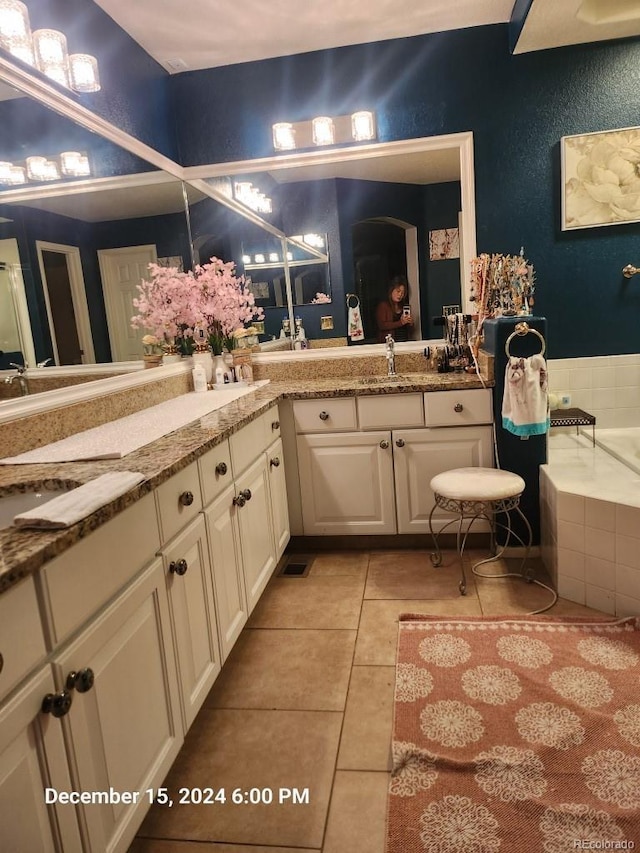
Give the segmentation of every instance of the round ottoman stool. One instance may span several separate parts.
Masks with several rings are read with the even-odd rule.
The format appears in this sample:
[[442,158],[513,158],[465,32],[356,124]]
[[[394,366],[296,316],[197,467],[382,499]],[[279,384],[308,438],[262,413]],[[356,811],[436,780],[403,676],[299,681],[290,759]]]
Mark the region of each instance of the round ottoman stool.
[[[467,537],[474,522],[479,519],[488,520],[491,532],[491,550],[492,556],[474,565],[474,570],[477,565],[499,559],[512,537],[518,540],[525,548],[522,566],[527,562],[532,541],[532,532],[528,521],[519,507],[520,497],[525,487],[525,481],[517,474],[500,469],[475,467],[448,470],[437,475],[430,482],[435,502],[429,516],[429,527],[435,550],[430,556],[433,566],[441,566],[442,558],[438,537],[448,526],[457,522],[457,549],[461,572],[459,587],[462,596],[466,591],[466,580],[463,558]],[[433,516],[437,507],[457,516],[446,522],[437,533],[433,529]],[[518,513],[525,525],[527,532],[526,542],[511,529],[511,511]],[[506,531],[504,543],[496,552],[495,537],[497,528]],[[502,515],[506,518],[505,524],[496,520]]]

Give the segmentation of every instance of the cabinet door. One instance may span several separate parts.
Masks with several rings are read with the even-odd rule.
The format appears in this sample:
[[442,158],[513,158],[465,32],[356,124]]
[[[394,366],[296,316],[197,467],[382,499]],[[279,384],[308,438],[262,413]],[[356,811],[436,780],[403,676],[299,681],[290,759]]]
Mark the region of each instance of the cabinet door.
[[48,666],[31,680],[0,710],[0,845],[4,853],[75,853],[82,849],[74,805],[45,804],[45,788],[51,788],[60,791],[69,791],[71,787],[64,745],[61,720],[40,712],[44,696],[55,692],[52,673]]
[[391,432],[374,431],[358,433],[301,435],[297,438],[304,535],[363,534],[383,534],[396,532]]
[[[491,427],[460,427],[393,431],[394,463],[399,533],[429,533],[428,519],[434,502],[433,493],[430,488],[430,481],[436,475],[450,469],[476,466],[493,467]],[[445,522],[455,517],[439,509],[433,516],[434,531],[439,531]],[[479,531],[488,529],[485,523],[476,522],[473,529]]]
[[276,561],[280,559],[290,538],[290,529],[288,511],[288,503],[284,462],[284,455],[282,442],[279,438],[267,451],[267,458],[269,475],[270,495],[274,532],[275,554]]
[[275,550],[269,491],[269,477],[265,453],[236,481],[236,500],[246,595],[249,613],[253,610],[275,567]]
[[161,784],[180,748],[183,740],[178,688],[166,588],[161,559],[157,559],[140,577],[53,661],[58,687],[66,683],[70,673],[90,668],[96,681],[86,693],[75,689],[71,711],[61,720],[65,727],[74,789],[84,791],[142,792],[135,803],[90,804],[77,806],[86,837],[86,850],[92,853],[114,853],[127,850],[149,806],[146,790]]
[[248,618],[248,613],[243,574],[237,515],[239,510],[233,502],[235,495],[235,488],[232,483],[204,512],[211,559],[222,661],[226,659]]
[[167,584],[177,659],[178,674],[185,733],[191,724],[221,669],[211,569],[207,544],[205,522],[201,515],[161,551]]

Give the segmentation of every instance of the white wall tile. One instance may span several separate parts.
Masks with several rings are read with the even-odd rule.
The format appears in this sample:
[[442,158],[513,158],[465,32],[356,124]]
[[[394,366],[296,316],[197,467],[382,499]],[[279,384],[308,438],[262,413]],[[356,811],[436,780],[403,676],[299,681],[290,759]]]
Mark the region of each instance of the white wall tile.
[[[614,387],[606,387],[604,388],[594,388],[592,391],[592,399],[593,409],[601,409],[606,410],[615,407],[615,397],[616,391]],[[596,414],[597,422],[600,420]],[[595,414],[592,410],[591,414]]]
[[612,366],[604,367],[600,367],[594,366],[592,369],[592,388],[597,389],[609,389],[615,387],[615,370]]
[[558,393],[570,390],[569,385],[569,379],[570,371],[566,370],[548,368],[548,384],[549,390]]
[[584,605],[586,600],[586,591],[584,583],[572,578],[564,576],[558,573],[558,585],[557,592],[560,597]]
[[585,580],[585,554],[559,547],[557,554],[557,567],[558,575],[564,575],[581,581]]
[[557,513],[559,520],[573,522],[577,524],[584,525],[585,521],[585,500],[583,496],[564,492],[559,492],[557,498]]
[[[640,539],[640,508],[621,504],[616,505],[616,533]],[[639,548],[640,548],[640,543],[637,543]]]
[[616,615],[620,617],[635,616],[640,616],[640,597],[636,598],[623,595],[616,593]]
[[592,389],[592,372],[591,368],[585,365],[579,369],[570,369],[568,378],[570,390],[588,389]]
[[616,387],[629,386],[637,386],[640,382],[640,365],[636,363],[628,363],[615,367],[615,383]]
[[615,563],[636,569],[640,569],[640,544],[636,538],[622,535],[616,533],[615,542]]
[[585,549],[585,529],[583,525],[576,524],[571,522],[558,520],[557,539],[559,547],[579,552],[584,553]]
[[615,515],[616,505],[610,502],[588,497],[585,500],[585,524],[590,527],[612,532],[615,531]]
[[602,589],[588,584],[586,586],[586,606],[596,609],[611,615],[615,615],[616,607],[615,593],[611,591]]
[[585,527],[584,550],[587,555],[606,560],[613,560],[615,553],[615,536],[612,532],[605,531],[590,527]]
[[587,584],[597,586],[611,591],[615,591],[616,566],[614,562],[600,559],[585,554],[585,580]]

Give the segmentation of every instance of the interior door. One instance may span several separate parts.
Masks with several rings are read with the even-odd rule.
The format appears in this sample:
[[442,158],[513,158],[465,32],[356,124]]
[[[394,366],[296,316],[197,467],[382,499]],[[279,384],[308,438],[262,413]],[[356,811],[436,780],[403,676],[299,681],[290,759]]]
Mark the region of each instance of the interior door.
[[114,361],[141,360],[143,350],[141,339],[148,332],[143,329],[132,329],[131,318],[136,312],[132,300],[138,297],[137,285],[144,279],[149,278],[148,265],[157,261],[157,250],[155,245],[143,245],[113,249],[98,250],[98,254],[106,312],[112,359]]

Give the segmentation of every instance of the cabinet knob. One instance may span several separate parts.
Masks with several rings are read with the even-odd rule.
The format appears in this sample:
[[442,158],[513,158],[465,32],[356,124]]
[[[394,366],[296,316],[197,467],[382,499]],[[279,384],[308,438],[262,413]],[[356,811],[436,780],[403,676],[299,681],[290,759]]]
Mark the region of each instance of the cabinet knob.
[[246,498],[240,493],[239,495],[235,496],[234,497],[232,501],[233,505],[238,507],[242,507],[244,506],[246,502]]
[[389,447],[389,441],[382,439],[379,444],[380,448],[384,449],[388,449]]
[[45,696],[42,703],[41,709],[43,713],[48,713],[57,718],[65,716],[70,710],[72,702],[72,694],[66,689],[54,694],[50,693]]
[[252,494],[249,488],[240,491],[240,495],[242,495],[247,501],[251,500]]
[[271,426],[274,431],[278,430],[280,427],[280,422],[277,420],[272,422]]
[[180,560],[170,562],[169,567],[169,572],[182,576],[187,572],[188,566],[186,559],[178,559]]
[[273,457],[270,461],[270,466],[278,468],[281,465],[279,457]]
[[319,418],[323,421],[324,421],[328,420],[329,416],[329,414],[325,411],[323,411],[319,413]]
[[454,410],[457,414],[458,413],[462,412],[464,407],[463,407],[462,403],[459,402],[454,405]]
[[194,499],[194,494],[190,491],[183,491],[179,497],[179,501],[180,505],[185,506],[192,506]]
[[225,462],[221,462],[216,465],[215,469],[215,473],[218,475],[224,475],[226,474],[228,469],[226,464]]
[[400,438],[395,441],[397,447],[401,448],[405,446],[405,441],[401,438]]
[[66,686],[67,690],[76,690],[80,693],[84,693],[89,691],[93,687],[95,678],[93,670],[87,667],[77,671],[73,671],[68,674],[66,681]]

